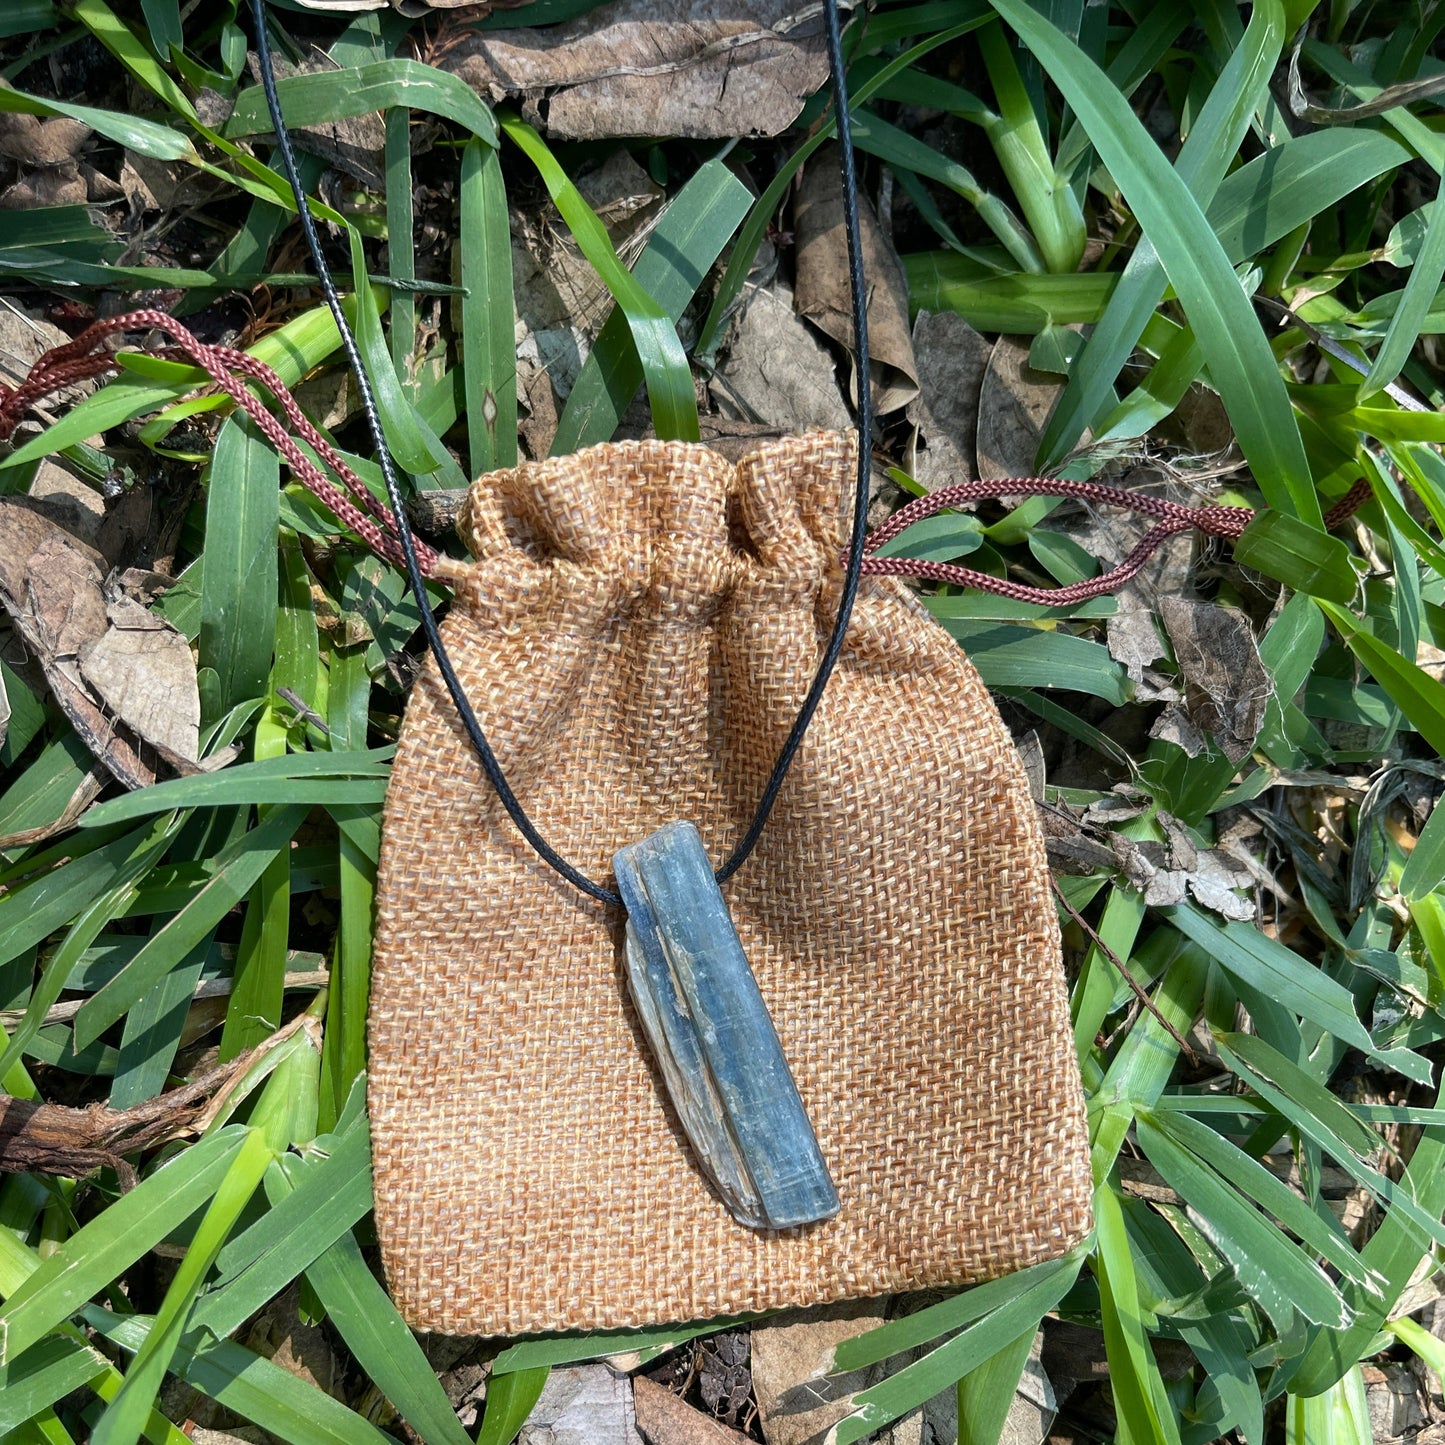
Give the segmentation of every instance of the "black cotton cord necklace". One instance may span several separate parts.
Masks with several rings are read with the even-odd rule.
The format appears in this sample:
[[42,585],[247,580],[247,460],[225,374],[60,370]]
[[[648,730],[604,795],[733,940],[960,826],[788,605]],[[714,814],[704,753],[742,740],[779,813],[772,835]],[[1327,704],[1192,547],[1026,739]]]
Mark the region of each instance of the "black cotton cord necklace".
[[[283,169],[296,201],[299,218],[321,289],[336,324],[352,372],[382,475],[425,636],[445,685],[488,780],[516,827],[540,857],[578,890],[606,904],[623,905],[621,893],[591,879],[560,855],[544,838],[513,792],[479,723],[445,647],[429,601],[394,463],[386,444],[370,380],[321,247],[297,169],[295,157],[277,93],[262,0],[250,0],[261,79]],[[842,647],[860,581],[868,509],[873,415],[870,391],[865,284],[859,231],[856,172],[837,0],[823,0],[841,165],[843,206],[848,248],[859,400],[858,460],[848,560],[834,627],[808,693],[775,762],[747,831],[714,876],[719,884],[731,877],[749,857],[764,829],[788,771],[824,693]]]

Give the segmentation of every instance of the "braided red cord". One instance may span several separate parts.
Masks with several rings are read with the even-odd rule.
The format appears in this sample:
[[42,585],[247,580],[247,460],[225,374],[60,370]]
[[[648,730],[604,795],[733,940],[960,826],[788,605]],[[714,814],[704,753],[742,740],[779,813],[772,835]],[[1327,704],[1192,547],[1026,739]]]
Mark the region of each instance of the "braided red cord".
[[[1167,538],[1192,529],[1231,540],[1237,539],[1257,514],[1251,509],[1221,506],[1189,507],[1161,498],[1088,482],[1049,478],[985,480],[945,487],[908,503],[868,536],[862,568],[864,575],[896,575],[936,581],[978,589],[1019,601],[1047,606],[1069,606],[1117,589],[1136,575],[1149,557]],[[921,519],[967,503],[1015,495],[1068,497],[1098,505],[1118,506],[1160,519],[1121,563],[1105,574],[1067,586],[1044,588],[1028,586],[962,566],[921,559],[875,556],[876,550]],[[1371,495],[1368,482],[1362,478],[1325,516],[1326,525],[1332,529],[1349,517]]]
[[[907,504],[867,537],[862,574],[907,576],[975,588],[1016,600],[1048,606],[1069,606],[1112,591],[1134,577],[1152,553],[1169,537],[1193,529],[1234,541],[1256,515],[1251,509],[1220,506],[1188,507],[1160,498],[1088,482],[1044,477],[972,482],[942,488]],[[153,354],[196,364],[250,417],[307,488],[380,556],[398,566],[405,564],[386,509],[309,420],[273,369],[238,349],[204,344],[165,311],[145,309],[94,323],[72,340],[41,355],[24,382],[13,389],[0,384],[0,441],[8,439],[24,412],[42,397],[80,382],[120,370],[114,352],[99,349],[106,338],[124,332],[158,330],[176,343]],[[1057,588],[1030,587],[962,566],[920,559],[877,557],[876,551],[918,520],[967,503],[1013,495],[1067,497],[1099,505],[1119,506],[1159,519],[1121,564],[1096,578]],[[343,482],[345,491],[326,476],[240,378],[259,384],[270,391],[293,430]],[[1372,495],[1363,477],[1325,515],[1326,528],[1336,528]],[[416,546],[423,574],[432,575],[441,555],[420,540]]]
[[[399,545],[390,532],[388,512],[303,413],[284,383],[269,366],[236,349],[203,343],[166,312],[146,308],[95,323],[71,341],[44,353],[20,387],[0,387],[0,441],[9,438],[23,413],[40,398],[74,383],[120,370],[114,352],[98,349],[107,337],[124,332],[157,330],[176,343],[158,353],[169,359],[186,359],[200,368],[253,422],[288,464],[298,479],[330,510],[380,556],[398,566],[405,562]],[[241,380],[242,376],[270,390],[296,434],[309,445],[344,483],[345,491],[322,472],[260,400]],[[423,574],[431,575],[440,554],[419,540],[416,547]]]

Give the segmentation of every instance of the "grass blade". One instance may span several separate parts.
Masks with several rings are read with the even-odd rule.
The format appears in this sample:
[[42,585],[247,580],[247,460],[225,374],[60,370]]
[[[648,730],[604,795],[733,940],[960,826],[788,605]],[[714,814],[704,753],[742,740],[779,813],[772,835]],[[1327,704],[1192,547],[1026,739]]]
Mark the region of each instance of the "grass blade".
[[1363,1160],[1382,1146],[1383,1141],[1327,1090],[1325,1086],[1262,1039],[1252,1035],[1232,1034],[1218,1036],[1221,1058],[1284,1118],[1331,1156],[1357,1180],[1418,1230],[1417,1241],[1431,1240],[1445,1245],[1445,1226],[1429,1215],[1411,1195],[1409,1183],[1396,1184]]
[[1182,1111],[1139,1112],[1153,1130],[1168,1135],[1174,1142],[1210,1166],[1224,1180],[1257,1203],[1271,1217],[1300,1239],[1311,1252],[1321,1255],[1340,1272],[1369,1291],[1377,1291],[1382,1280],[1368,1268],[1343,1233],[1319,1215],[1284,1182],[1213,1129]]
[[[1282,1333],[1289,1329],[1295,1309],[1314,1323],[1342,1329],[1354,1317],[1326,1276],[1273,1224],[1248,1203],[1222,1178],[1141,1112],[1136,1123],[1138,1141],[1149,1159],[1194,1213],[1195,1222],[1213,1246],[1229,1262],[1243,1288],[1274,1319]],[[1309,1214],[1308,1207],[1296,1199],[1300,1209]]]
[[[96,806],[87,812],[81,824],[88,827],[105,827],[172,809],[218,807],[285,801],[312,803],[382,801],[394,750],[393,746],[358,751],[298,753],[239,765],[214,773],[167,781]],[[343,789],[359,785],[361,791],[348,793]]]
[[1268,504],[1320,527],[1321,512],[1297,425],[1277,363],[1243,290],[1196,200],[1123,99],[1088,58],[1022,0],[997,0],[996,6],[1036,56],[1067,99],[1151,242],[1188,316],[1241,447]]
[[463,148],[460,187],[460,231],[461,279],[466,292],[461,302],[461,339],[471,475],[516,465],[518,408],[511,250],[506,194],[497,150],[475,139]]
[[248,418],[233,415],[221,428],[210,467],[198,663],[203,705],[202,726],[215,722],[236,704],[265,693],[274,646],[275,606],[278,584],[277,543],[280,474],[278,457]]
[[198,162],[199,158],[190,140],[170,127],[139,117],[39,97],[6,87],[0,87],[0,113],[25,114],[40,116],[64,116],[83,123],[105,138],[150,158],[159,160]]
[[1323,600],[1318,604],[1363,665],[1368,669],[1421,735],[1438,754],[1445,754],[1445,685],[1365,629],[1354,615],[1342,608]]
[[1356,1014],[1352,995],[1339,983],[1283,945],[1247,924],[1216,921],[1191,902],[1162,909],[1160,913],[1185,935],[1207,951],[1220,966],[1266,998],[1273,999],[1329,1033],[1417,1082],[1429,1082],[1430,1066],[1423,1058],[1404,1049],[1380,1050]]
[[274,1153],[259,1129],[247,1129],[240,1147],[207,1210],[170,1285],[153,1324],[135,1358],[121,1388],[98,1423],[92,1437],[93,1445],[137,1445],[205,1275],[240,1213],[250,1199]]
[[188,1017],[194,991],[212,949],[212,939],[201,940],[151,991],[147,992],[126,1015],[120,1050],[109,1102],[111,1109],[124,1109],[159,1095],[163,1090]]
[[105,1212],[77,1231],[29,1275],[0,1310],[0,1365],[7,1364],[67,1319],[212,1197],[245,1143],[246,1130],[228,1127],[197,1143],[146,1178],[139,1186],[116,1199]]
[[[332,1323],[361,1367],[392,1402],[413,1429],[430,1445],[471,1445],[423,1351],[387,1295],[371,1273],[352,1234],[346,1230],[307,1266],[307,1276]],[[319,1167],[290,1156],[281,1158],[279,1171],[267,1180],[269,1196],[278,1203],[287,1198]]]
[[1121,707],[1134,693],[1125,669],[1109,655],[1104,645],[1065,633],[946,616],[939,621],[962,644],[986,685],[995,690],[1026,688],[1061,689],[1100,697]]
[[465,488],[466,480],[452,455],[422,418],[408,397],[395,368],[383,331],[373,288],[368,283],[360,235],[353,229],[349,234],[357,306],[356,311],[355,339],[374,390],[376,406],[388,447],[399,464],[414,477],[432,477],[436,485],[451,488]]
[[[666,207],[632,273],[675,324],[751,206],[751,194],[720,160],[706,162]],[[614,310],[602,327],[565,405],[551,449],[554,456],[609,440],[644,379],[635,349],[629,344],[627,322],[620,310]]]
[[517,117],[504,113],[499,120],[504,133],[519,147],[537,169],[553,201],[576,242],[625,315],[645,377],[656,433],[659,439],[699,440],[696,400],[689,366],[673,321],[621,263],[602,224],[535,130]]
[[[338,70],[277,78],[276,87],[287,127],[329,126],[339,120],[398,107],[441,116],[470,131],[475,137],[495,147],[498,140],[496,123],[489,109],[460,77],[411,59],[395,58]],[[228,138],[271,133],[271,124],[263,89],[258,85],[242,91],[221,133]]]
[[[207,1396],[292,1445],[394,1445],[394,1438],[292,1372],[231,1341],[205,1341],[196,1331],[182,1337],[172,1361],[172,1372]],[[142,1348],[153,1322],[146,1316],[119,1316],[93,1305],[84,1312],[87,1324],[119,1347],[132,1352]]]
[[[1087,342],[1040,440],[1039,465],[1046,470],[1056,465],[1097,417],[1166,288],[1165,273],[1153,246],[1146,240],[1131,256],[1103,318]],[[1240,144],[1269,81],[1283,43],[1282,13],[1278,6],[1256,5],[1242,45],[1230,56],[1178,155],[1174,173],[1202,207],[1208,208]]]
[[111,1368],[109,1361],[97,1351],[72,1338],[48,1335],[33,1345],[9,1365],[0,1394],[0,1433],[12,1431],[71,1392],[80,1389]]
[[1311,1397],[1290,1393],[1286,1400],[1285,1438],[1288,1445],[1373,1445],[1375,1437],[1361,1369],[1357,1363],[1324,1391]]
[[1071,1286],[1082,1262],[1082,1252],[1077,1249],[1061,1259],[1030,1273],[1033,1282],[1009,1300],[915,1363],[853,1397],[854,1410],[827,1433],[828,1445],[853,1445],[918,1406],[942,1390],[953,1388],[958,1380],[986,1362],[1023,1333],[1036,1331],[1042,1316],[1054,1307]]
[[1079,1269],[1084,1253],[1079,1247],[1060,1259],[1028,1267],[1010,1275],[972,1287],[963,1292],[842,1341],[836,1347],[829,1373],[844,1373],[861,1369],[920,1347],[937,1338],[987,1318],[1036,1287],[1050,1287],[1059,1275],[1071,1281]]
[[540,1397],[550,1372],[546,1366],[493,1376],[488,1388],[482,1425],[476,1445],[511,1445]]
[[[169,845],[181,825],[181,818],[163,818],[123,840],[125,861],[105,881],[102,892],[81,911],[62,944],[46,964],[40,981],[27,1003],[26,1012],[4,1051],[0,1051],[0,1079],[4,1079],[37,1036],[47,1011],[63,991],[73,968],[99,935],[131,900],[137,884]],[[19,890],[13,896],[24,899],[30,890]]]
[[1168,1400],[1146,1334],[1140,1309],[1136,1274],[1120,1201],[1106,1181],[1095,1192],[1096,1234],[1099,1246],[1092,1264],[1099,1284],[1103,1328],[1113,1396],[1120,1419],[1134,1441],[1180,1445],[1178,1423]]
[[208,937],[222,917],[244,899],[274,857],[286,847],[307,813],[307,806],[292,804],[281,807],[264,822],[235,840],[216,855],[213,875],[191,901],[156,933],[122,971],[84,1004],[75,1018],[76,1047],[83,1048],[93,1042],[198,943]]
[[269,1300],[277,1295],[344,1233],[365,1216],[372,1205],[369,1135],[363,1120],[330,1142],[329,1153],[310,1167],[296,1188],[224,1247],[217,1259],[218,1283],[198,1305],[192,1324],[219,1337],[229,1335]]

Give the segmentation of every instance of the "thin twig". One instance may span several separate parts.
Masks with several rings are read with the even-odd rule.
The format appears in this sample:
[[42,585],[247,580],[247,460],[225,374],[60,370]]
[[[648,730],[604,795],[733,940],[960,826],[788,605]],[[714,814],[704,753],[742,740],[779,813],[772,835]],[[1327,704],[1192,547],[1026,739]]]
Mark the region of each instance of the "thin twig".
[[1188,1041],[1164,1016],[1145,990],[1118,956],[1101,938],[1097,932],[1067,899],[1056,880],[1051,880],[1055,893],[1073,921],[1078,924],[1115,967],[1134,993],[1141,1004],[1161,1025],[1179,1045],[1193,1067],[1199,1067],[1199,1058]]

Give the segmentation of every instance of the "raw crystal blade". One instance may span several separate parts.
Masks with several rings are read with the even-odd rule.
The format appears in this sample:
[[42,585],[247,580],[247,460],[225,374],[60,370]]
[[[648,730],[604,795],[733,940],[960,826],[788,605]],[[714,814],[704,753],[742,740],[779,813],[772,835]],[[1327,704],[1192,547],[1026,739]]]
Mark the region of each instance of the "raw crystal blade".
[[618,887],[627,908],[626,954],[630,990],[669,1093],[698,1160],[736,1219],[752,1228],[782,1229],[831,1218],[841,1205],[769,1015],[694,825],[678,821],[616,853],[613,862]]

